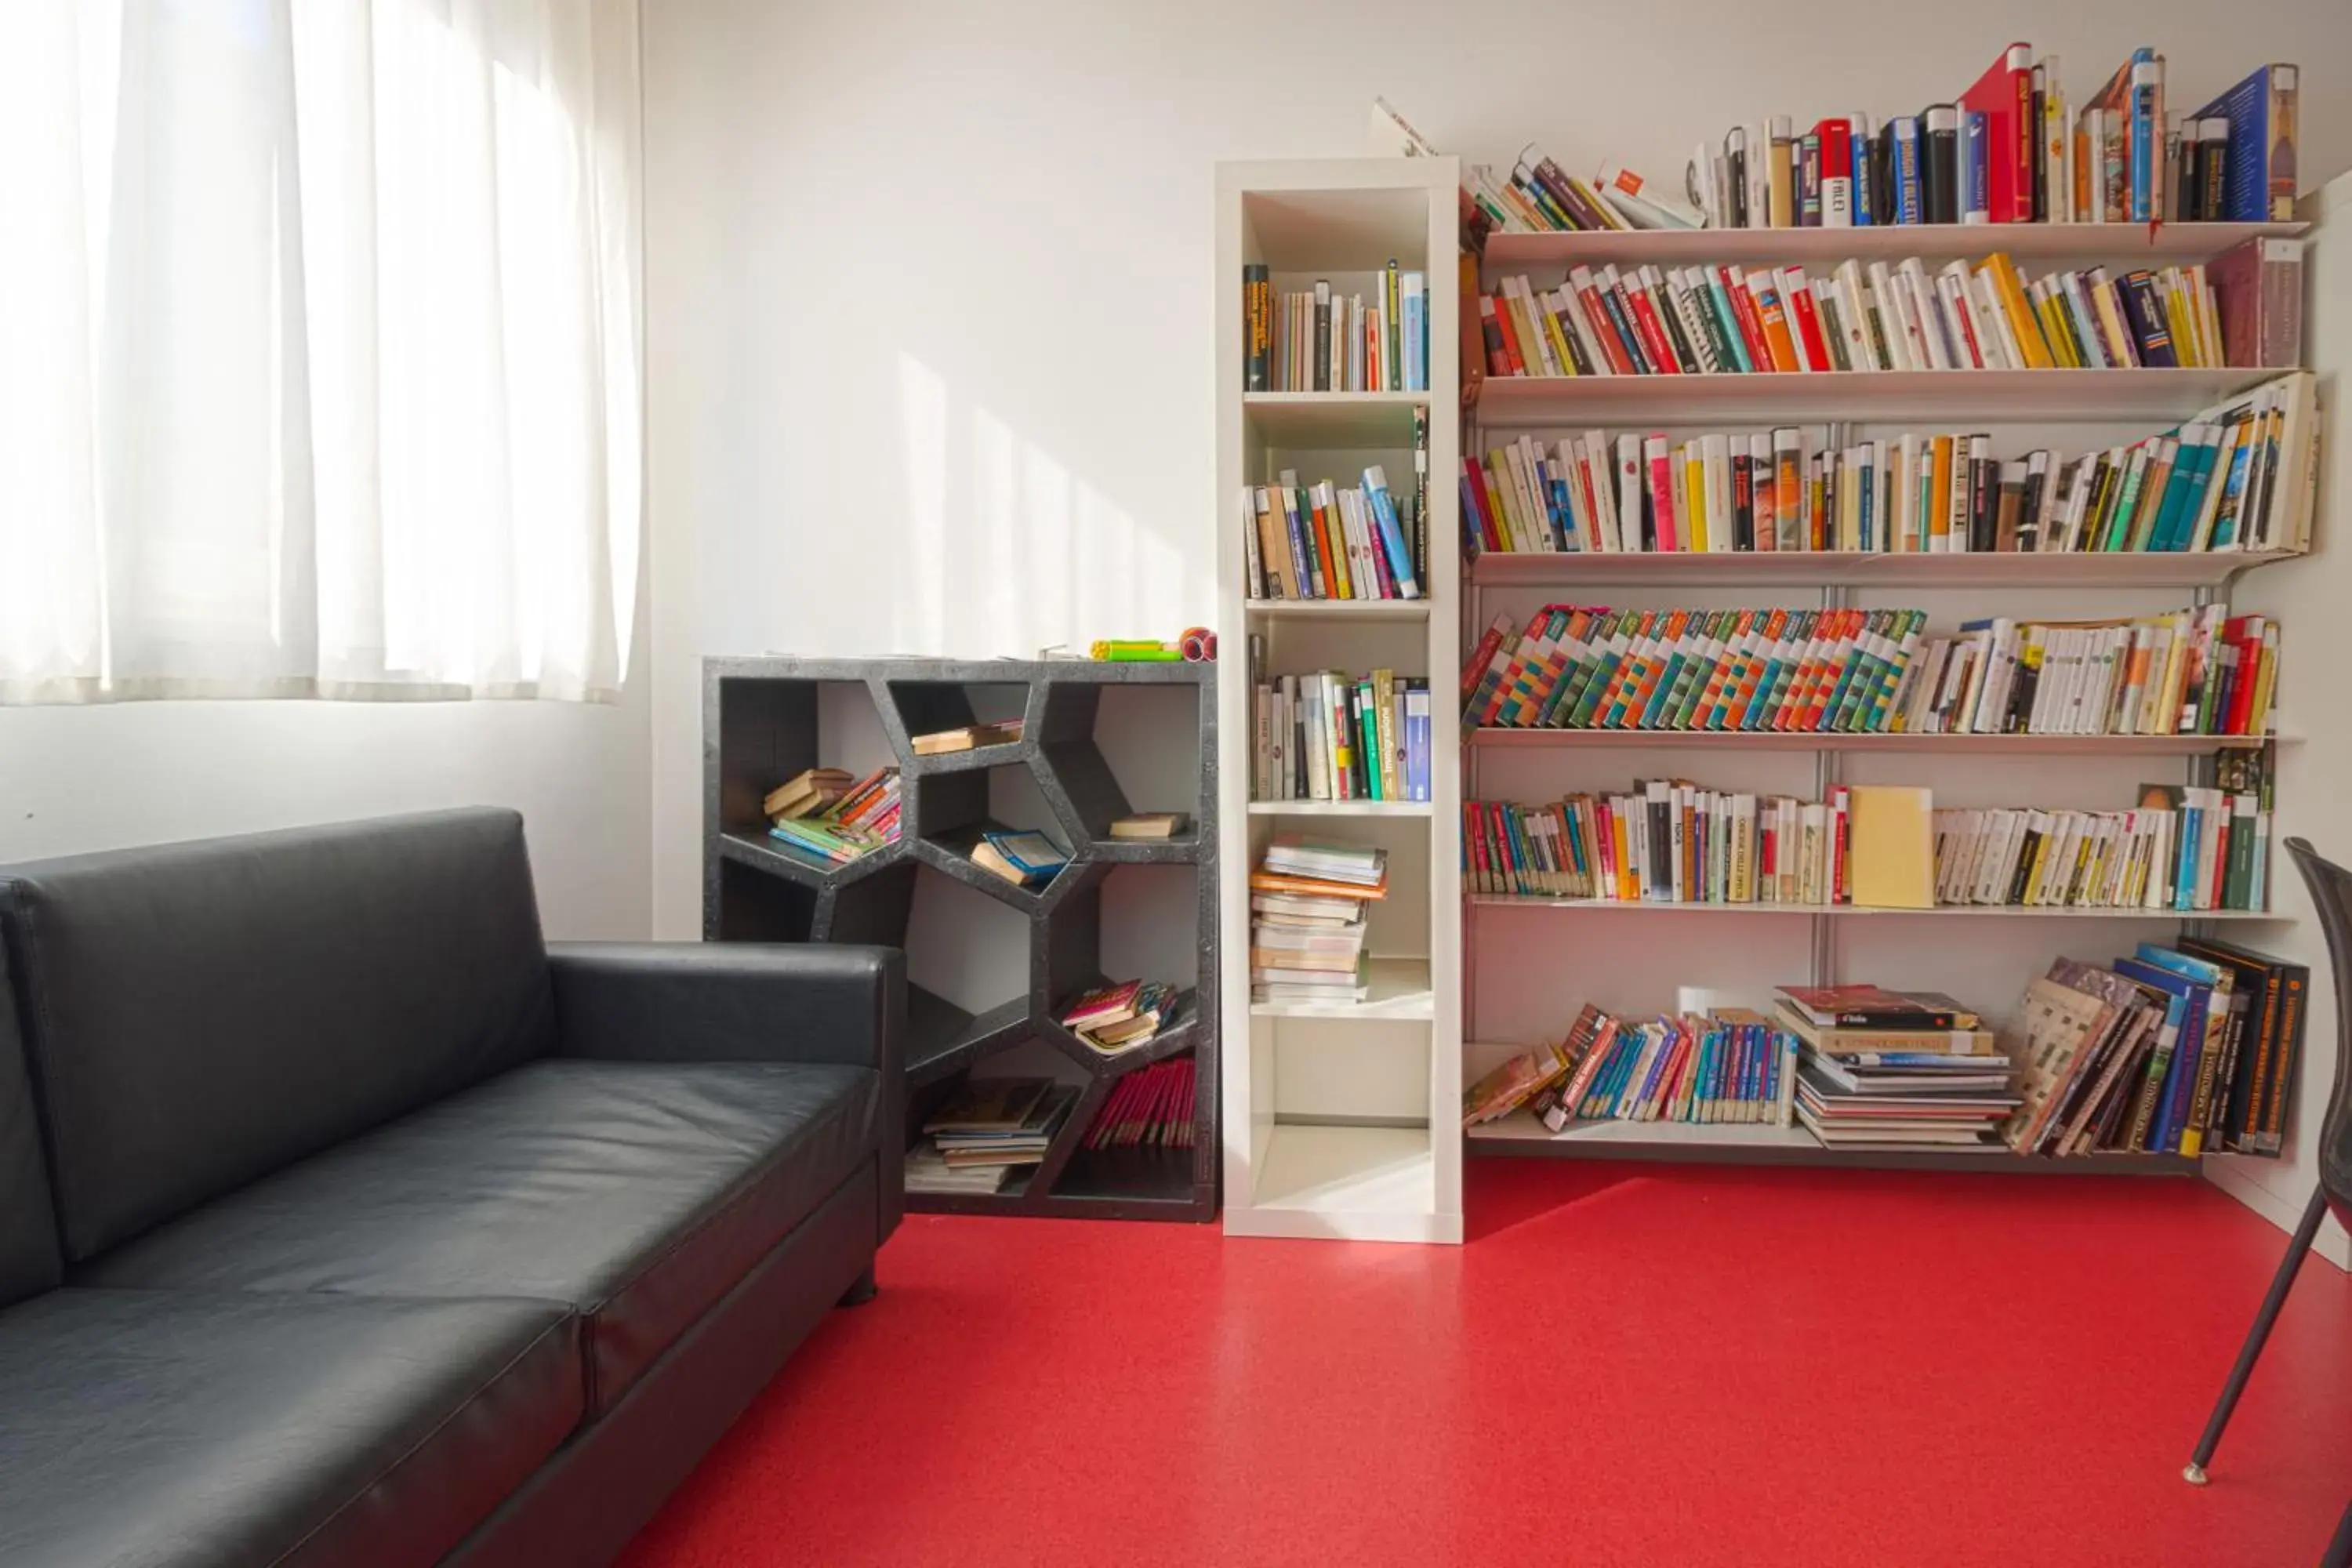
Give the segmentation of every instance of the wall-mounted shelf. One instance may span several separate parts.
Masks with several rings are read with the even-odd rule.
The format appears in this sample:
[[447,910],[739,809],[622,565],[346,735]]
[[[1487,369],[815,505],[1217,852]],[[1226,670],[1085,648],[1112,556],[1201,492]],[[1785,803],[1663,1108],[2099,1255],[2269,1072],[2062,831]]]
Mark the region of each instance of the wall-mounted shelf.
[[1618,265],[1765,265],[1883,261],[1976,259],[2001,251],[2021,261],[2113,259],[2143,266],[2206,259],[2250,237],[2284,237],[2303,234],[2309,225],[2292,223],[1909,225],[1887,226],[1489,234],[1485,241],[1483,264],[1493,272]]
[[1803,1127],[1743,1123],[1706,1124],[1608,1120],[1573,1122],[1554,1133],[1523,1110],[1465,1131],[1467,1152],[1479,1155],[1762,1164],[1860,1169],[1919,1169],[2016,1174],[2194,1174],[2200,1163],[2195,1157],[2111,1152],[2064,1158],[2019,1155],[2004,1147],[1829,1147]]
[[[1213,1219],[1218,1205],[1219,935],[1214,665],[759,658],[705,660],[705,940],[872,942],[910,948],[919,878],[937,878],[939,895],[1018,928],[1027,959],[1003,980],[1003,999],[975,1009],[910,982],[907,1029],[908,1134],[956,1080],[997,1056],[1028,1047],[1052,1052],[1057,1076],[1082,1090],[1044,1160],[992,1194],[908,1194],[908,1208],[921,1212],[1113,1218]],[[1182,993],[1171,1021],[1149,1044],[1107,1058],[1060,1026],[1057,1009],[1075,993],[1102,982],[1103,887],[1119,867],[1188,867],[1194,882],[1192,923],[1201,955],[1196,986]],[[886,761],[902,771],[898,840],[847,864],[826,868],[770,838],[760,803],[766,791],[812,765],[845,765],[822,731],[827,701],[856,714],[869,734],[861,771]],[[1197,761],[1181,799],[1129,802],[1099,742],[1097,719],[1105,693],[1116,688],[1165,689],[1196,726]],[[1188,1150],[1085,1150],[1079,1146],[1118,1079],[1150,1064],[1189,1051],[1195,1060],[1194,1146]],[[1033,790],[1051,821],[1038,826],[1071,850],[1071,862],[1043,887],[1015,888],[971,862],[969,851],[982,830],[1001,826],[991,811],[992,784],[1000,778]],[[917,758],[911,735],[1017,713],[1024,733],[1013,743]],[[1192,825],[1171,840],[1111,839],[1110,821],[1138,810],[1182,809]]]
[[1429,616],[1428,600],[1251,600],[1244,607],[1252,619],[1286,619],[1314,621],[1365,621],[1384,620],[1425,621]]
[[1805,731],[1588,730],[1486,727],[1465,731],[1466,744],[1487,749],[1554,749],[1585,747],[1606,749],[1685,748],[1706,751],[1770,751],[1966,754],[2084,754],[2195,756],[2221,750],[2254,750],[2267,743],[2295,744],[2298,738],[2261,735],[2084,735],[2022,733],[1850,733]]
[[2280,918],[2266,910],[2095,908],[1987,905],[1939,905],[1927,909],[1833,904],[1682,902],[1553,898],[1535,895],[1472,893],[1465,896],[1467,902],[1479,907],[1514,907],[1567,911],[1671,914],[1760,915],[1814,918],[1982,918],[2189,921],[2268,921]]
[[1991,421],[2179,419],[2188,417],[2248,387],[2276,377],[2278,371],[2220,368],[1892,371],[1485,378],[1475,409],[1480,425],[1491,427],[1612,424],[1674,425],[1717,421],[1773,424],[1843,420],[1877,424],[1904,419],[1964,419]]
[[[1243,395],[1243,412],[1257,435],[1271,446],[1306,447],[1409,447],[1414,412],[1432,405],[1428,394],[1405,392],[1256,392]],[[1445,342],[1441,333],[1433,341]]]
[[2218,585],[2247,569],[2301,557],[2300,552],[2274,551],[1957,553],[1815,552],[1484,552],[1470,563],[1469,578],[1475,585],[1499,589],[1647,584],[1657,586],[2002,588],[2189,587]]
[[1433,805],[1429,802],[1370,800],[1304,800],[1255,801],[1248,803],[1248,816],[1258,816],[1329,817],[1429,817]]

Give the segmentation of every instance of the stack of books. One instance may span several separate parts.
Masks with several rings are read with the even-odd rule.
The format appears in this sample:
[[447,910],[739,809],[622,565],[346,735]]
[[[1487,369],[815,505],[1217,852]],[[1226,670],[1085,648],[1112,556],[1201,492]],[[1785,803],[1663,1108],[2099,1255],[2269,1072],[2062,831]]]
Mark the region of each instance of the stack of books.
[[1376,669],[1360,678],[1330,670],[1259,679],[1253,700],[1252,799],[1264,801],[1303,800],[1429,801],[1432,797],[1432,730],[1429,682],[1423,678],[1400,677],[1390,669]]
[[1794,1042],[1788,1033],[1757,1013],[1734,1007],[1643,1020],[1620,1019],[1587,1004],[1562,1042],[1510,1059],[1471,1086],[1464,1096],[1464,1126],[1474,1126],[1525,1106],[1550,1131],[1559,1131],[1574,1120],[1790,1124]]
[[1428,303],[1425,274],[1418,270],[1401,270],[1392,258],[1374,279],[1371,297],[1337,294],[1328,279],[1316,279],[1309,289],[1276,292],[1270,268],[1263,263],[1246,263],[1242,270],[1245,331],[1244,389],[1253,392],[1369,392],[1426,391],[1428,384]]
[[2311,516],[2311,451],[2316,430],[2316,377],[2301,371],[2242,393],[2161,434],[2069,457],[2046,447],[2000,458],[1990,434],[1915,432],[1832,448],[1826,426],[1703,434],[1678,442],[1663,434],[1587,432],[1549,443],[1529,436],[1464,458],[1460,489],[1465,547],[1471,553],[1813,552],[1916,553],[2186,552],[2307,548]]
[[1384,849],[1278,838],[1269,846],[1251,879],[1253,1001],[1275,1003],[1346,1003],[1364,1001],[1370,993],[1364,946],[1368,906],[1388,895]]
[[1129,980],[1095,988],[1081,994],[1063,1010],[1062,1024],[1089,1047],[1106,1056],[1121,1054],[1147,1044],[1167,1027],[1175,1016],[1180,999],[1179,988],[1163,983]]
[[1549,604],[1516,630],[1508,615],[1498,616],[1465,663],[1465,727],[1860,733],[2265,734],[2270,728],[2280,627],[2266,616],[2231,617],[2222,604],[2161,616],[2076,622],[1977,621],[1948,637],[1926,637],[1927,612],[1896,608],[1638,610]]
[[2275,619],[2257,615],[2234,617],[2219,603],[2162,616],[2046,623],[1998,618],[1964,622],[1956,637],[1929,638],[1913,662],[1916,673],[1898,694],[1895,729],[1906,733],[2200,734],[2259,735],[2270,732],[2281,629]]
[[1832,1148],[1998,1147],[1995,1133],[2022,1102],[2011,1087],[2012,1064],[1977,1015],[1940,994],[1898,992],[1867,984],[1780,988],[1776,1016],[1802,1044],[1794,1101],[1798,1119],[1825,1144]]
[[908,1152],[905,1184],[909,1192],[982,1194],[997,1193],[1015,1168],[1039,1163],[1079,1094],[1078,1089],[1039,1078],[969,1079],[921,1124],[927,1140]]
[[[770,834],[788,849],[826,866],[846,863],[898,841],[900,820],[900,781],[898,768],[887,766],[840,790],[828,804],[806,805],[807,815],[779,816],[772,820]],[[812,798],[804,794],[787,803],[793,805]],[[821,797],[834,786],[820,784],[816,793]],[[846,777],[826,769],[832,778]]]
[[805,770],[764,796],[762,811],[772,821],[793,820],[814,815],[835,805],[852,786],[851,775],[842,770],[819,768]]
[[2017,1152],[2060,1156],[2105,1152],[2278,1155],[2303,1039],[2310,973],[2306,967],[2221,942],[2185,936],[2168,946],[2146,943],[2104,968],[2063,958],[2031,984],[2002,1037],[2002,1049],[2019,1063],[2021,1103],[2000,1131]]
[[1195,1070],[1193,1058],[1188,1055],[1152,1064],[1125,1076],[1117,1082],[1084,1138],[1083,1148],[1097,1151],[1126,1149],[1190,1150],[1196,1142]]
[[1363,469],[1361,489],[1336,489],[1329,479],[1301,487],[1294,470],[1283,470],[1276,485],[1244,487],[1241,503],[1248,594],[1253,599],[1314,600],[1418,599],[1424,596],[1417,500],[1391,496],[1382,465],[1374,464]]

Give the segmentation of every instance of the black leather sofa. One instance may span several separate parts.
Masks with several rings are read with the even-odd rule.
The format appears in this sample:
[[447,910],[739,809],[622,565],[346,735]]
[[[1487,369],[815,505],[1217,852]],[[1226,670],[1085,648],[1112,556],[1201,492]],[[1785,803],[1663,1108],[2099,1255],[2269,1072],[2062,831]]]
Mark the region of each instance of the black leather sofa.
[[871,1294],[873,1258],[901,1214],[903,960],[887,949],[542,944],[520,820],[510,812],[467,811],[0,868],[0,1563],[15,1567],[602,1563],[615,1554],[832,1305]]

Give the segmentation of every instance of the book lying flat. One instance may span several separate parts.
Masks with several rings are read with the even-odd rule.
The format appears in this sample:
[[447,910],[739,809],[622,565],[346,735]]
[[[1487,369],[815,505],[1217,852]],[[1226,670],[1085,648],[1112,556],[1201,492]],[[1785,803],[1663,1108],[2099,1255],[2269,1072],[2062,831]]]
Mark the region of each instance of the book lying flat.
[[917,755],[944,754],[1019,741],[1024,733],[1024,721],[1019,719],[995,722],[981,723],[912,737],[912,747]]

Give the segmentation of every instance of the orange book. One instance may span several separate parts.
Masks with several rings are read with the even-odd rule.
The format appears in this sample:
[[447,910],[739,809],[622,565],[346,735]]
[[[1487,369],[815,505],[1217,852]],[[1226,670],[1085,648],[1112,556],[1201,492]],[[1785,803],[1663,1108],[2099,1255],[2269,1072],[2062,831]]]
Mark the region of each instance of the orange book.
[[1954,437],[1945,435],[1933,437],[1931,448],[1929,506],[1926,533],[1929,541],[1927,549],[1941,551],[1948,548],[1950,488],[1953,479]]
[[1374,887],[1274,873],[1260,869],[1252,871],[1249,884],[1252,891],[1376,900],[1385,900],[1387,890],[1386,880]]
[[1768,270],[1749,274],[1746,280],[1773,363],[1773,370],[1791,374],[1802,368],[1777,279]]
[[1321,569],[1326,598],[1336,600],[1349,597],[1343,568],[1344,550],[1335,552],[1333,542],[1337,521],[1334,515],[1336,501],[1332,497],[1328,480],[1319,482],[1307,491],[1311,522],[1310,533]]
[[1528,354],[1523,357],[1511,300],[1507,293],[1499,292],[1493,296],[1496,305],[1495,314],[1505,343],[1505,354],[1512,376],[1523,376],[1532,374],[1527,367],[1533,353],[1532,345],[1528,345]]

